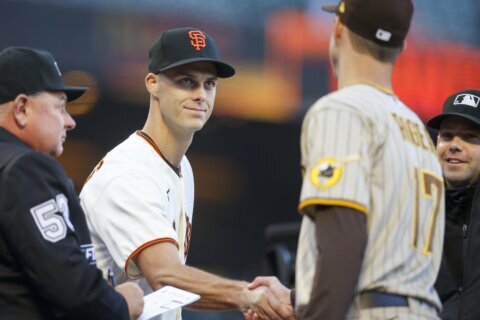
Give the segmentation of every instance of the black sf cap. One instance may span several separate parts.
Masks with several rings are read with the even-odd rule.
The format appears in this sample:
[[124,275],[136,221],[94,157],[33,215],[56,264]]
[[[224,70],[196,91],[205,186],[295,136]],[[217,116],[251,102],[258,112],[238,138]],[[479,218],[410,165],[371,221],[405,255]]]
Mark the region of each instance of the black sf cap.
[[194,62],[205,61],[212,62],[216,67],[218,77],[225,78],[233,76],[235,72],[234,68],[228,64],[219,60],[218,50],[214,41],[209,35],[195,28],[179,28],[164,31],[155,41],[151,46],[149,52],[150,61],[149,64],[149,72],[156,73],[161,72],[186,64]]
[[427,122],[427,126],[434,129],[440,129],[441,124],[444,119],[451,116],[457,116],[469,120],[473,122],[477,125],[480,125],[480,90],[474,90],[470,89],[468,90],[460,91],[448,97],[445,102],[443,107],[442,114],[436,116],[432,118]]
[[57,63],[49,52],[42,50],[33,49],[24,47],[9,47],[0,52],[0,103],[3,103],[14,100],[20,94],[33,94],[42,91],[63,91],[67,96],[68,101],[73,101],[82,95],[88,89],[83,87],[65,86],[62,79],[60,70]]
[[345,25],[353,32],[366,39],[385,47],[397,48],[402,46],[409,29],[413,13],[413,5],[411,0],[343,0],[337,5],[321,7],[326,11],[334,12],[338,15],[341,22]]

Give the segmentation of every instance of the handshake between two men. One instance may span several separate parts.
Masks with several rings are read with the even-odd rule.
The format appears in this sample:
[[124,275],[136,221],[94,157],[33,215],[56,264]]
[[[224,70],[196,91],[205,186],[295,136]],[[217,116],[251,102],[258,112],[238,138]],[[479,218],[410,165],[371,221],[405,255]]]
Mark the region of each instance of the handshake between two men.
[[250,295],[251,303],[248,307],[248,309],[243,309],[245,318],[247,320],[272,319],[284,319],[288,320],[295,319],[292,297],[292,290],[287,288],[275,277],[258,277],[246,287],[250,290],[244,294]]

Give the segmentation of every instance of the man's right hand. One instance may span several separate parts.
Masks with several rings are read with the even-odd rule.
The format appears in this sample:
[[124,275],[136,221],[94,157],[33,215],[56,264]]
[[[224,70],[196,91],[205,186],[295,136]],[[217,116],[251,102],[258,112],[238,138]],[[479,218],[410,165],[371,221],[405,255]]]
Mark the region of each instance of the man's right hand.
[[130,317],[130,319],[136,319],[140,316],[143,311],[144,304],[143,295],[143,290],[136,284],[131,282],[127,282],[122,284],[115,287],[115,290],[122,295],[125,299],[127,303]]
[[[278,280],[273,284],[280,284],[278,288],[274,286],[272,288],[271,278],[264,278],[270,281],[269,283],[261,283],[261,281],[257,281],[253,286],[251,285],[246,288],[243,293],[244,300],[247,307],[242,306],[246,319],[250,319],[247,315],[247,308],[254,312],[256,318],[251,319],[273,319],[277,320],[288,319],[295,319],[295,317],[290,302],[289,296],[290,290],[286,288],[278,282]],[[283,296],[287,297],[285,300]],[[251,313],[250,316],[254,316]]]

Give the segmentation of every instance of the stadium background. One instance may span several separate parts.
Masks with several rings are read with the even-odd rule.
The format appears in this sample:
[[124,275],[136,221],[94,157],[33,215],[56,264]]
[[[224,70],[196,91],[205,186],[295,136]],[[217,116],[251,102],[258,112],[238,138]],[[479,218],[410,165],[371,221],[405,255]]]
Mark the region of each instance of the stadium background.
[[[300,219],[296,212],[301,180],[299,161],[299,136],[302,117],[310,105],[321,96],[335,88],[328,61],[328,43],[333,17],[321,11],[320,5],[337,2],[322,0],[58,0],[0,0],[0,48],[20,45],[46,49],[55,56],[69,84],[86,85],[92,88],[85,97],[69,107],[77,122],[77,128],[69,135],[61,161],[79,191],[90,171],[106,152],[134,131],[142,127],[148,111],[148,96],[144,88],[149,45],[164,29],[183,26],[197,27],[214,36],[224,59],[236,66],[237,76],[220,82],[214,113],[206,127],[196,135],[188,154],[196,176],[196,195],[193,240],[189,258],[189,264],[229,277],[251,280],[257,274],[273,272],[268,266],[276,259],[288,262],[295,245],[290,235]],[[399,61],[393,79],[396,94],[425,120],[441,110],[443,100],[454,91],[467,88],[480,88],[480,1],[464,0],[460,3],[449,0],[414,0],[416,9],[406,51]],[[184,319],[240,319],[240,313],[205,313],[185,312]],[[269,251],[268,260],[266,253],[276,242],[286,244],[290,251]],[[283,279],[291,283],[291,275],[283,271]],[[272,231],[279,236],[272,239]]]

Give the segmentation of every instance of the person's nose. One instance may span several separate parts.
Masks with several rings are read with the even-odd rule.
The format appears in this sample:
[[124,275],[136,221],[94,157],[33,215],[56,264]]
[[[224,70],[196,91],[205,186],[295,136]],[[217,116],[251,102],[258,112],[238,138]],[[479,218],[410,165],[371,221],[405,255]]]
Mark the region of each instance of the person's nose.
[[194,91],[194,100],[199,102],[203,102],[206,101],[207,93],[204,87],[200,85]]
[[458,136],[454,136],[449,146],[449,150],[452,152],[462,151],[462,144],[461,140]]
[[75,121],[69,113],[67,111],[65,118],[65,127],[67,131],[70,130],[74,129],[76,127],[76,123]]

